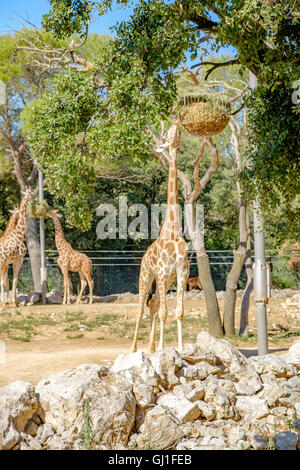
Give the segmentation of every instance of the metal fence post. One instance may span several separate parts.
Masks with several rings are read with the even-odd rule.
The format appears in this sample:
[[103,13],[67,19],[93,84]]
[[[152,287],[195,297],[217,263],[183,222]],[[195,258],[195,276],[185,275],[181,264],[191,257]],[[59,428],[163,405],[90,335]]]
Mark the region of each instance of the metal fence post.
[[[45,258],[45,234],[44,221],[44,217],[40,217],[40,240],[41,262],[41,280],[42,300],[42,304],[45,305],[46,303],[46,298],[47,284],[46,286],[47,278],[47,274]],[[39,169],[38,177],[39,185],[39,199],[41,202],[44,198],[43,187],[43,175],[41,170]]]
[[[254,239],[254,248],[255,262],[253,266],[254,276],[254,299],[256,306],[256,316],[258,345],[258,355],[264,355],[268,353],[267,313],[266,306],[268,300],[268,291],[269,291],[267,275],[267,268],[265,260],[265,243],[263,218],[260,205],[259,196],[257,195],[253,204],[253,217]],[[257,85],[257,80],[255,75],[250,70],[249,78],[251,90],[254,90]]]

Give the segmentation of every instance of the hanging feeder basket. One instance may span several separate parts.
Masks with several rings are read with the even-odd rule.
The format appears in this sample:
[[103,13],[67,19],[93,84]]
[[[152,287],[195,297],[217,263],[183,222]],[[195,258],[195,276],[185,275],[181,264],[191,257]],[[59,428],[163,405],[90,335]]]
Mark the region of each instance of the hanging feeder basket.
[[211,94],[191,95],[184,96],[178,103],[178,114],[184,128],[192,135],[202,137],[210,137],[223,131],[230,119],[230,102],[223,96],[217,95],[210,93]]
[[46,216],[46,212],[50,210],[49,206],[45,200],[39,201],[35,200],[37,201],[30,201],[28,202],[26,212],[29,217],[36,217],[36,218],[40,217],[44,217]]

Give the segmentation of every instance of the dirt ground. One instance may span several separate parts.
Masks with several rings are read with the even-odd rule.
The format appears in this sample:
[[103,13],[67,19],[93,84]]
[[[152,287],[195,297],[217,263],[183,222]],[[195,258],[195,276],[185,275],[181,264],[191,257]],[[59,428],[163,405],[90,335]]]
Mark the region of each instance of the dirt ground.
[[[117,301],[76,305],[38,305],[4,309],[0,314],[0,387],[16,380],[24,380],[36,385],[41,379],[63,370],[75,367],[83,363],[95,363],[110,366],[119,354],[129,353],[133,335],[138,304],[136,295],[131,294],[118,295]],[[275,292],[268,305],[268,323],[269,353],[284,354],[292,343],[300,339],[300,291]],[[183,325],[184,342],[194,342],[198,333],[208,329],[204,299],[196,292],[187,294],[185,300],[185,315]],[[254,302],[251,298],[249,320],[249,336],[241,338],[237,335],[226,339],[234,346],[249,356],[257,353],[256,319]],[[177,331],[175,313],[175,300],[171,295],[168,299],[169,314],[166,326],[166,346],[176,346]],[[140,329],[138,348],[147,351],[149,319],[147,311]],[[238,332],[241,297],[238,296],[236,310],[236,329]],[[224,299],[219,298],[221,313]],[[157,321],[157,340],[159,333],[159,325]]]

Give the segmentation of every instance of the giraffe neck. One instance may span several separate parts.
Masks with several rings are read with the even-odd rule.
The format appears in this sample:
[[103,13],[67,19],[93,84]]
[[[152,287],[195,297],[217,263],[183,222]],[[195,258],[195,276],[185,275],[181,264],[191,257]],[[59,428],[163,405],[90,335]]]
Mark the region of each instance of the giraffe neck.
[[5,229],[0,237],[0,239],[4,238],[7,235],[15,228],[16,224],[17,215],[14,213],[12,213],[8,221],[7,225]]
[[65,238],[62,226],[58,216],[55,215],[52,217],[53,219],[55,230],[55,239],[56,245],[58,252],[59,252],[65,248],[65,247],[68,243]]
[[171,143],[169,153],[170,157],[169,162],[168,191],[167,204],[166,218],[163,225],[161,232],[161,236],[165,238],[177,239],[182,237],[182,233],[178,200],[177,172],[177,147]]
[[26,209],[28,200],[28,196],[25,195],[22,199],[21,202],[19,210],[18,220],[15,227],[13,231],[14,234],[18,239],[23,241],[24,235],[25,235],[26,225]]

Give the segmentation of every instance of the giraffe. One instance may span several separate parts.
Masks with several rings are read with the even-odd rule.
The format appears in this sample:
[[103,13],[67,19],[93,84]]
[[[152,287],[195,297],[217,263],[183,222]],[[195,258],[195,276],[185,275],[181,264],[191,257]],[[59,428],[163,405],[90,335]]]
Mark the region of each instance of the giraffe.
[[23,260],[27,250],[24,242],[24,238],[26,226],[26,209],[28,200],[32,198],[32,194],[30,188],[26,188],[26,189],[19,208],[19,213],[17,222],[14,228],[1,239],[0,244],[0,258],[1,292],[1,303],[3,307],[5,305],[4,298],[4,289],[7,284],[7,271],[9,263],[13,265],[13,276],[12,299],[12,306],[17,306],[17,301],[16,292],[19,273],[21,267],[23,263]]
[[[19,211],[19,207],[15,205],[14,209],[9,211],[11,214],[5,229],[1,235],[0,238],[0,243],[1,245],[1,240],[5,238],[5,236],[9,234],[15,227],[18,219]],[[8,268],[8,265],[2,268],[5,270],[5,278],[6,276],[5,283],[5,289],[7,293],[7,297],[8,299],[9,291]]]
[[179,146],[180,137],[179,130],[179,119],[175,118],[169,131],[166,138],[166,143],[162,147],[169,146],[169,153],[170,157],[169,166],[168,185],[167,206],[166,217],[160,232],[159,236],[150,246],[142,258],[139,281],[139,305],[133,342],[131,349],[134,353],[137,349],[137,342],[139,326],[143,316],[146,298],[153,282],[156,281],[156,291],[154,296],[147,301],[150,309],[150,324],[149,353],[155,352],[155,319],[156,321],[157,312],[160,320],[160,331],[159,350],[164,349],[164,327],[168,312],[167,313],[166,295],[173,282],[174,278],[177,277],[177,299],[176,312],[178,336],[178,350],[182,351],[182,322],[184,311],[183,298],[189,271],[189,267],[187,257],[188,252],[186,243],[183,237],[181,228],[178,202],[177,179],[177,150]]
[[[196,277],[189,277],[187,282],[190,292],[194,287],[198,287],[201,291],[203,289],[201,284],[199,276],[194,276]],[[193,256],[194,252],[193,251],[188,259],[189,266],[190,266]]]
[[63,304],[70,304],[70,288],[69,271],[78,272],[80,277],[81,283],[80,291],[76,300],[77,305],[80,301],[84,290],[88,282],[89,288],[90,299],[89,301],[90,305],[93,301],[93,290],[92,267],[92,263],[90,259],[87,255],[78,252],[73,249],[70,243],[66,241],[61,223],[59,219],[61,216],[56,209],[47,212],[46,215],[52,219],[55,227],[55,239],[56,245],[59,255],[57,262],[63,275],[64,281],[64,293]]

